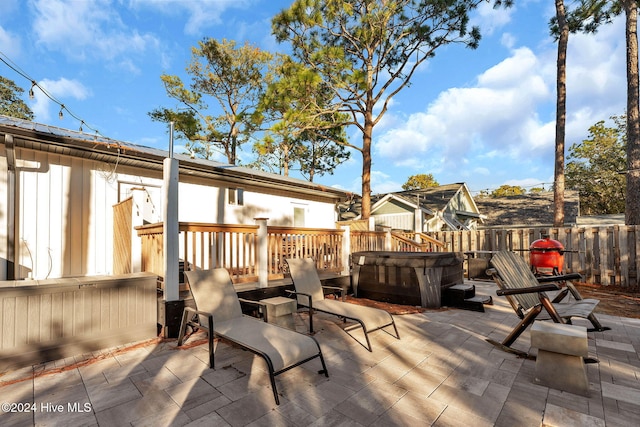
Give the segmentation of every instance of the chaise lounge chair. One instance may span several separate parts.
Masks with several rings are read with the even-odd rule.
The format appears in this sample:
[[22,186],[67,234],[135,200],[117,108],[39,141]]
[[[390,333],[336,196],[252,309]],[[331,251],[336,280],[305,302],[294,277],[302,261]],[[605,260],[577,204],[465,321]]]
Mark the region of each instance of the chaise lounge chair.
[[[314,262],[313,258],[296,258],[287,260],[298,304],[309,308],[309,331],[313,334],[313,311],[318,311],[334,315],[344,319],[349,319],[357,322],[362,326],[367,344],[366,348],[371,352],[372,349],[368,334],[376,330],[385,328],[389,326],[393,326],[396,338],[400,339],[398,331],[393,318],[388,312],[380,309],[352,304],[335,299],[326,299]],[[333,287],[323,287],[331,289],[332,293],[343,290]]]
[[[275,381],[275,376],[318,357],[322,365],[321,374],[328,375],[324,359],[318,342],[312,337],[262,321],[256,318],[243,315],[239,299],[227,270],[223,268],[209,270],[186,271],[185,275],[189,284],[196,306],[195,310],[189,307],[184,309],[177,346],[182,346],[186,327],[190,326],[205,329],[209,334],[209,346],[210,368],[215,368],[213,341],[215,335],[232,342],[262,357],[267,364],[272,388],[276,404],[280,404]],[[258,303],[254,301],[242,300],[247,302]]]
[[[529,357],[526,353],[511,347],[520,335],[536,320],[552,320],[557,323],[571,324],[572,317],[588,319],[594,327],[588,331],[602,331],[610,329],[601,325],[593,312],[600,300],[594,299],[584,299],[570,281],[582,278],[578,273],[538,278],[534,275],[524,259],[515,253],[507,251],[502,251],[494,254],[490,261],[493,267],[487,271],[492,277],[499,288],[496,292],[498,296],[505,296],[513,309],[521,320],[507,337],[501,343],[487,338],[487,341],[504,350],[525,357]],[[546,291],[560,291],[552,301],[547,295]],[[565,299],[570,291],[573,300]],[[563,283],[567,286],[562,290],[558,283]]]

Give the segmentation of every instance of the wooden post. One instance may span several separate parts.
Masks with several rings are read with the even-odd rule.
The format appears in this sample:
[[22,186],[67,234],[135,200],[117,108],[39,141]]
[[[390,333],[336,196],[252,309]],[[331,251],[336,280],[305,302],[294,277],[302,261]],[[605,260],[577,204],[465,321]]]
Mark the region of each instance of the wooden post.
[[258,282],[260,288],[266,288],[268,285],[268,241],[267,224],[268,218],[254,218],[255,223],[259,226],[257,233],[257,250]]
[[392,249],[392,244],[391,227],[383,227],[384,233],[385,231],[384,250],[387,251],[391,251]]
[[350,237],[351,237],[350,230],[350,226],[343,226],[341,227],[344,231],[342,241],[342,275],[348,276],[350,273],[349,256],[351,252],[351,248]]
[[179,299],[179,235],[178,212],[178,173],[179,163],[177,159],[171,158],[166,158],[163,162],[163,185],[164,199],[163,214],[164,218],[163,223],[164,277],[164,291],[163,295],[165,301],[175,301]]

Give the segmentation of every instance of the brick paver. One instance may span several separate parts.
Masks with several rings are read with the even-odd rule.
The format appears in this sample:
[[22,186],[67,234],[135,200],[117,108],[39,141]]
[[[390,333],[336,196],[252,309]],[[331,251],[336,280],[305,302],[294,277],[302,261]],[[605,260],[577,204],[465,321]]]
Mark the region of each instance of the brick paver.
[[[374,350],[371,354],[363,347],[363,335],[356,329],[347,334],[341,329],[346,326],[337,318],[318,314],[316,339],[321,343],[329,371],[329,378],[316,374],[321,365],[316,360],[276,377],[281,404],[275,405],[263,359],[221,341],[216,342],[216,370],[209,370],[206,344],[201,333],[190,337],[185,348],[177,349],[175,340],[154,341],[125,348],[112,349],[0,374],[0,400],[12,405],[0,411],[0,426],[90,425],[111,426],[133,425],[248,426],[381,426],[450,425],[509,426],[612,426],[636,424],[640,416],[640,320],[600,315],[601,323],[612,327],[612,331],[589,333],[589,352],[601,362],[587,365],[591,396],[586,397],[547,388],[534,382],[535,362],[499,350],[486,342],[485,338],[502,339],[518,321],[511,308],[495,294],[495,286],[485,282],[476,282],[477,293],[494,296],[495,305],[487,307],[484,313],[454,309],[396,316],[401,341],[380,330],[370,335]],[[299,312],[290,323],[301,332],[306,332],[307,314]],[[529,333],[525,332],[515,345],[528,352]]]

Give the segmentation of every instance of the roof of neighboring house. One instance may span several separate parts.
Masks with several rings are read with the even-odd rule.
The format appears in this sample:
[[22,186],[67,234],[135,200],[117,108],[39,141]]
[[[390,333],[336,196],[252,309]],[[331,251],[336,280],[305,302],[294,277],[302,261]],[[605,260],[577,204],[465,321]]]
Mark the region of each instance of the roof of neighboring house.
[[[431,187],[420,189],[389,193],[396,197],[404,200],[414,206],[419,199],[420,207],[430,212],[440,211],[445,208],[458,192],[466,188],[466,183],[452,183],[435,187]],[[377,195],[372,197],[372,202],[375,203],[388,195]],[[471,196],[470,200],[473,204],[473,199]]]
[[[451,200],[460,191],[466,191],[469,195],[470,202],[474,204],[473,198],[467,188],[465,183],[454,183],[436,187],[373,195],[371,196],[372,208],[372,214],[375,214],[376,205],[380,205],[388,200],[396,200],[414,209],[418,207],[418,201],[421,209],[430,214],[443,210]],[[339,204],[339,208],[341,219],[353,219],[360,215],[361,211],[361,198],[357,196],[346,202]],[[466,212],[470,214],[475,214],[475,212]]]
[[[163,171],[163,160],[170,155],[167,151],[112,139],[97,135],[55,127],[6,116],[0,114],[0,142],[4,143],[10,152],[15,148],[22,148],[82,158],[150,170]],[[174,158],[179,160],[179,174],[184,175],[197,176],[217,180],[229,185],[251,185],[257,188],[291,191],[299,194],[337,201],[347,200],[351,195],[346,191],[309,182],[304,180],[287,177],[258,170],[199,158],[195,158],[182,154],[174,154]],[[6,135],[11,135],[13,142],[9,143]]]
[[[553,191],[534,194],[527,194],[515,196],[501,197],[475,196],[475,201],[480,211],[487,217],[484,222],[484,227],[505,226],[519,226],[552,225],[554,221],[554,196]],[[565,191],[565,224],[575,224],[579,213],[579,200],[578,193],[574,191]]]

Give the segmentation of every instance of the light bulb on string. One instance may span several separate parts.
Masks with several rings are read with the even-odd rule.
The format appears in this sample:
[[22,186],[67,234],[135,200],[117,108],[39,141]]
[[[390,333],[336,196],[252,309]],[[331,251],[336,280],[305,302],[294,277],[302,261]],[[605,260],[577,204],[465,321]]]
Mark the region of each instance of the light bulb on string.
[[34,99],[34,92],[33,88],[36,86],[36,82],[34,81],[32,81],[32,85],[29,91],[29,97],[30,99]]
[[63,120],[62,119],[64,118],[63,109],[65,108],[64,104],[61,104],[61,108],[59,112],[59,119]]

